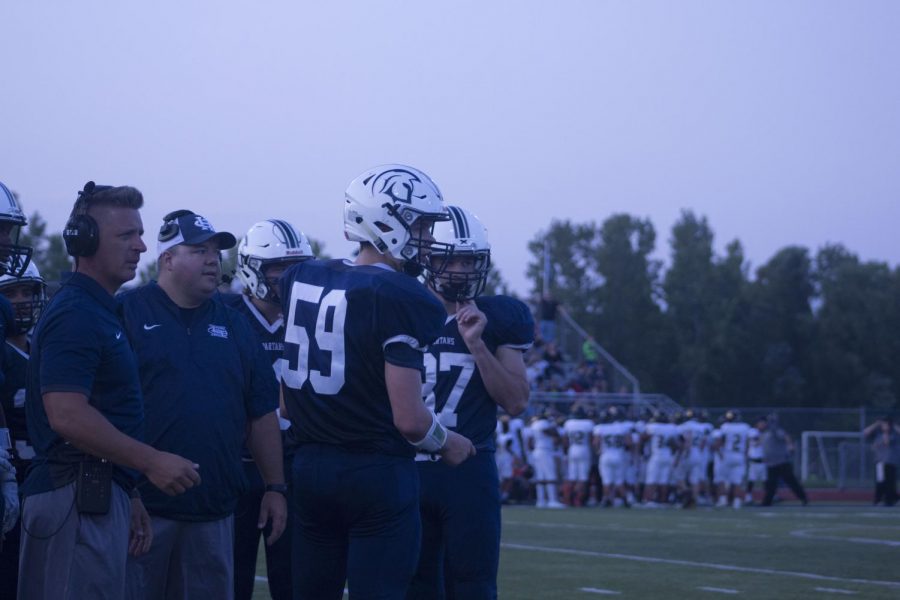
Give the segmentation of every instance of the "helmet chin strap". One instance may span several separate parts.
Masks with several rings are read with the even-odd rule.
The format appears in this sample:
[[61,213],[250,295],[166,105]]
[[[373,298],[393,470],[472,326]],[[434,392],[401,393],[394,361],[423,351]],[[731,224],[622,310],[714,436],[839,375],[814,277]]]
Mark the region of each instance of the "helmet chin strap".
[[402,269],[403,273],[412,277],[417,277],[421,275],[424,269],[421,264],[413,260],[408,260],[403,262]]

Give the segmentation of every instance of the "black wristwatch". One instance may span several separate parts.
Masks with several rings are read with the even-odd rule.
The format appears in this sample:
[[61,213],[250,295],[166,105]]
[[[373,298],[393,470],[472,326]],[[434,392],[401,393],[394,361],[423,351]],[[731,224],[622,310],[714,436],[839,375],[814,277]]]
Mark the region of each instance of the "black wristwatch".
[[276,492],[281,494],[287,498],[288,489],[287,485],[283,483],[277,484],[268,484],[264,487],[266,492]]

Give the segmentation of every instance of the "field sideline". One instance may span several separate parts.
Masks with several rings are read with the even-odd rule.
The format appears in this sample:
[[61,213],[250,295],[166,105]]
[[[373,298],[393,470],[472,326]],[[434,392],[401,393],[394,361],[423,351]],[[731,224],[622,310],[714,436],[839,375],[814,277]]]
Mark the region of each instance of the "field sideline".
[[[748,507],[741,510],[597,509],[538,510],[530,507],[505,507],[499,587],[501,599],[562,599],[619,596],[625,598],[713,598],[739,595],[766,599],[855,597],[892,599],[900,597],[900,509],[873,508],[869,505],[822,504],[805,508],[784,505],[769,509]],[[264,563],[261,559],[255,599],[269,598],[263,581]]]

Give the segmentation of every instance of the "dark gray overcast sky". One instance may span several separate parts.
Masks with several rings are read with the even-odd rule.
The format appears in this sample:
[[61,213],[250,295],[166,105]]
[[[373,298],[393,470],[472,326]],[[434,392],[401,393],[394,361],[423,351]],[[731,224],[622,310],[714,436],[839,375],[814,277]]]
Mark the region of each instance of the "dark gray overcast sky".
[[2,3],[0,46],[0,179],[19,193],[27,212],[38,210],[60,231],[76,192],[86,181],[134,185],[145,193],[144,221],[150,248],[163,213],[187,207],[207,216],[217,228],[240,234],[258,219],[281,217],[323,242],[331,255],[346,255],[352,246],[342,238],[341,207],[345,185],[366,167],[387,162],[406,162],[431,174],[449,202],[471,208],[489,227],[497,266],[516,291],[525,292],[526,243],[553,219],[601,220],[618,211],[651,218],[657,229],[659,257],[667,256],[670,227],[685,207],[709,217],[720,248],[737,236],[755,268],[784,245],[841,242],[864,258],[900,262],[894,231],[900,220],[900,1],[543,1],[123,2],[55,1]]

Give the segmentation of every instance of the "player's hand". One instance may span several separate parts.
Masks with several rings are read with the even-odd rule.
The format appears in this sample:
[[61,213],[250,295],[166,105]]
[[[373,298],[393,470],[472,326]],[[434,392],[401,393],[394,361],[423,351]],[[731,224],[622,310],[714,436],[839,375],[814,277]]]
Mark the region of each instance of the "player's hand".
[[6,450],[0,448],[0,481],[7,479],[10,475],[15,479],[16,470],[11,461],[11,454]]
[[151,521],[149,516],[140,498],[131,498],[131,505],[129,545],[128,551],[131,556],[140,556],[148,552],[152,544],[153,536]]
[[287,505],[285,496],[279,492],[269,491],[264,494],[261,503],[257,528],[264,529],[269,521],[271,521],[271,530],[269,535],[266,539],[266,543],[270,546],[276,542],[285,530],[287,517]]
[[457,302],[457,308],[456,317],[458,329],[465,343],[470,350],[476,345],[481,343],[481,337],[487,323],[487,319],[484,313],[478,309],[477,305],[473,301]]
[[448,430],[448,437],[445,445],[440,454],[444,462],[452,466],[457,466],[476,453],[475,447],[469,439],[455,432]]
[[198,465],[178,455],[160,451],[155,456],[149,467],[144,473],[150,482],[168,495],[173,496],[183,493],[201,482]]

